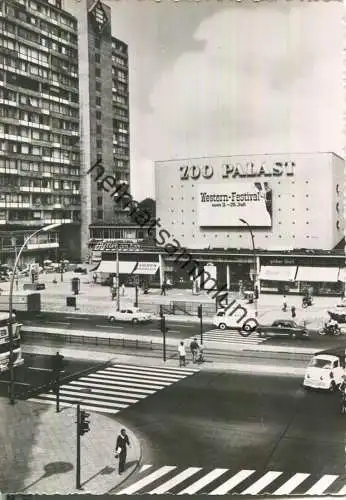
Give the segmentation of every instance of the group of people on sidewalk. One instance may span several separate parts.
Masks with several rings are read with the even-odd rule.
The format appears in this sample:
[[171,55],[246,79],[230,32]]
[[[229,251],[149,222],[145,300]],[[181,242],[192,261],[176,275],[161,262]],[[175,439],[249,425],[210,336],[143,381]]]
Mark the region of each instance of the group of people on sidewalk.
[[[204,362],[204,348],[203,339],[199,345],[196,337],[190,342],[190,350],[193,363],[199,363]],[[186,366],[186,350],[185,346],[184,341],[181,341],[178,347],[179,361],[179,367]]]

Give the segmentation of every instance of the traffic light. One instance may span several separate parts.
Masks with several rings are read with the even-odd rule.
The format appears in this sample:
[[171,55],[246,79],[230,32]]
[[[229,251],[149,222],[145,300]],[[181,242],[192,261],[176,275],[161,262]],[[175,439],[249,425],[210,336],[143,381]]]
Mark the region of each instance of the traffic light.
[[163,309],[163,305],[160,305],[160,313],[159,313],[161,318],[165,317],[164,316]]
[[258,299],[259,297],[259,291],[258,286],[255,286],[254,291],[254,299]]
[[202,304],[198,305],[198,318],[202,318],[202,305],[200,305]]
[[90,418],[88,417],[91,415],[84,410],[81,410],[80,414],[79,431],[79,435],[81,436],[90,431],[90,421],[86,419]]
[[166,326],[166,320],[164,316],[162,318],[161,316],[160,323],[160,328],[161,332],[165,333],[169,330],[168,329]]

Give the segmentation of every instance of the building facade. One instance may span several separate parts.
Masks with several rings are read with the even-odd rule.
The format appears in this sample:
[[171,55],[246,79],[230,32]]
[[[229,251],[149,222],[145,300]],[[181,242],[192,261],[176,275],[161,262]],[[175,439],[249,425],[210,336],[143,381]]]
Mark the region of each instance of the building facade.
[[0,0],[0,245],[2,262],[13,262],[16,249],[23,242],[23,238],[37,228],[53,223],[61,223],[62,227],[51,235],[42,233],[24,254],[24,261],[39,260],[78,255],[80,244],[79,237],[80,215],[80,167],[78,63],[77,22],[72,16],[61,10],[61,3],[57,0],[47,2],[42,0]]
[[[260,279],[262,288],[271,291],[284,290],[298,292],[315,282],[315,289],[333,292],[340,291],[343,283],[344,251],[344,160],[333,153],[314,153],[310,154],[279,154],[199,158],[156,162],[156,191],[157,213],[162,229],[157,229],[157,238],[160,248],[171,248],[163,253],[164,273],[175,281],[187,282],[191,279],[188,259],[196,261],[196,276],[205,270],[221,286],[225,285],[229,289],[236,289],[243,284],[253,286],[254,279]],[[189,257],[183,254],[182,248],[188,249]],[[172,252],[172,242],[177,250]]]
[[123,211],[123,207],[115,202],[91,177],[88,171],[97,161],[101,162],[106,174],[114,177],[118,183],[130,184],[129,119],[128,53],[127,44],[113,37],[111,33],[111,9],[100,1],[84,0],[71,0],[65,5],[78,21],[79,71],[81,158],[81,197],[82,207],[81,250],[83,259],[87,257],[89,237],[92,237],[93,229],[98,227],[101,222],[109,226],[117,227],[115,223],[117,212]]

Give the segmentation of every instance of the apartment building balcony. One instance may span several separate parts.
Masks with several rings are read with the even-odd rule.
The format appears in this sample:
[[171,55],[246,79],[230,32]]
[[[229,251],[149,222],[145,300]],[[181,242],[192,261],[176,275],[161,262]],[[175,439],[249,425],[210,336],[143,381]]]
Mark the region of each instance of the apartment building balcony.
[[20,186],[19,189],[21,192],[36,193],[52,193],[52,188],[50,187],[42,188],[44,187],[36,187],[24,186]]

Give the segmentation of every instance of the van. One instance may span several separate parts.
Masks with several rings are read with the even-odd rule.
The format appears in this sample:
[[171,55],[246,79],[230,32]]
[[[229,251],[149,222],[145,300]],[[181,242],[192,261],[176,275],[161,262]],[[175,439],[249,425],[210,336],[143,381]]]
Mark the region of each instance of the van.
[[325,390],[333,392],[339,387],[342,382],[345,371],[345,348],[341,350],[331,350],[318,353],[312,358],[306,370],[303,383],[303,387],[307,389],[312,388]]
[[222,330],[225,330],[226,328],[240,331],[251,332],[255,330],[258,324],[253,315],[252,316],[248,313],[244,316],[244,310],[239,308],[240,309],[233,309],[233,314],[231,309],[229,312],[227,309],[219,309],[216,314],[213,318],[213,325]]

